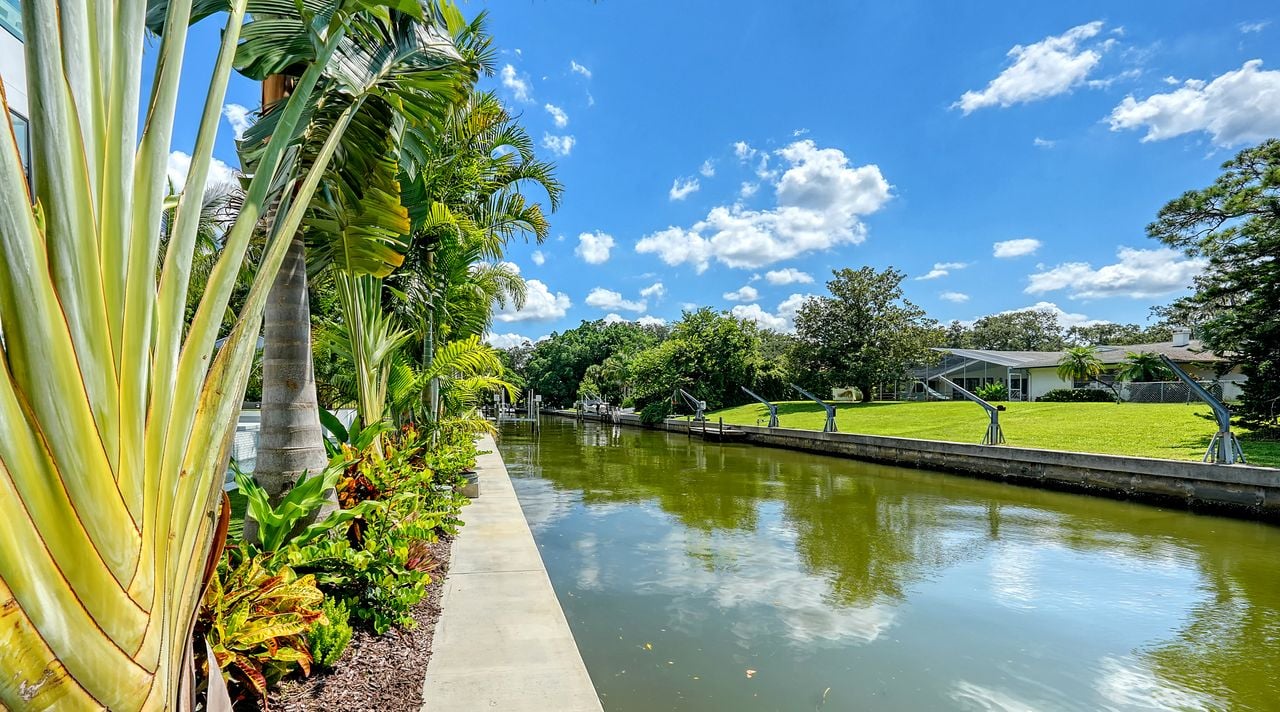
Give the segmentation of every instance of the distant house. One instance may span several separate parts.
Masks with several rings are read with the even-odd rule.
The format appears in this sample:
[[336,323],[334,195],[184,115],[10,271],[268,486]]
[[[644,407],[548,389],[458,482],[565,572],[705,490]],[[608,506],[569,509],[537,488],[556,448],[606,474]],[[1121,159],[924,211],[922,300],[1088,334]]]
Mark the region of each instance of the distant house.
[[[1093,382],[1072,382],[1057,375],[1057,366],[1065,351],[1010,351],[951,348],[935,348],[944,355],[938,364],[914,370],[913,375],[917,380],[912,396],[918,398],[953,398],[953,389],[939,377],[944,377],[971,392],[988,383],[1000,382],[1007,384],[1011,400],[1035,400],[1054,389],[1106,387]],[[1130,352],[1145,352],[1165,355],[1197,379],[1215,386],[1226,400],[1239,399],[1244,378],[1237,367],[1219,376],[1217,370],[1226,360],[1207,350],[1199,340],[1191,339],[1188,331],[1177,331],[1170,342],[1118,346],[1104,345],[1097,347],[1097,355],[1106,370],[1099,380],[1110,383]],[[1183,401],[1187,392],[1172,382],[1168,388],[1157,389],[1145,387],[1139,399],[1136,386],[1123,385],[1121,395],[1128,399],[1158,401]]]

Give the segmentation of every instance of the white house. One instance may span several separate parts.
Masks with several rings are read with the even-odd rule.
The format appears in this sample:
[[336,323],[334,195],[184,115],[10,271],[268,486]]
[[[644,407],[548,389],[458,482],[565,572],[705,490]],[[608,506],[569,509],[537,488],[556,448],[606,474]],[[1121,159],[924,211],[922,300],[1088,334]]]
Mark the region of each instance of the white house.
[[3,81],[5,94],[24,166],[30,176],[30,117],[28,101],[21,12],[19,0],[0,0],[0,77]]
[[[1011,400],[1036,400],[1053,389],[1101,387],[1098,383],[1074,382],[1061,378],[1057,373],[1058,364],[1065,351],[1009,351],[951,348],[936,348],[944,356],[938,365],[915,370],[914,374],[919,380],[915,390],[917,397],[951,398],[954,390],[939,378],[944,377],[971,392],[988,383],[1001,382],[1007,385]],[[1127,352],[1164,354],[1198,380],[1221,388],[1221,397],[1227,400],[1238,400],[1245,378],[1236,367],[1220,375],[1216,372],[1225,359],[1205,349],[1199,340],[1191,339],[1188,331],[1177,331],[1170,342],[1117,346],[1105,345],[1097,347],[1097,356],[1107,370],[1113,373],[1125,362]],[[1160,402],[1180,402],[1194,399],[1182,385],[1171,382],[1167,386],[1141,385],[1122,385],[1120,394],[1127,399]],[[1111,373],[1104,373],[1099,379],[1108,384],[1114,380]]]

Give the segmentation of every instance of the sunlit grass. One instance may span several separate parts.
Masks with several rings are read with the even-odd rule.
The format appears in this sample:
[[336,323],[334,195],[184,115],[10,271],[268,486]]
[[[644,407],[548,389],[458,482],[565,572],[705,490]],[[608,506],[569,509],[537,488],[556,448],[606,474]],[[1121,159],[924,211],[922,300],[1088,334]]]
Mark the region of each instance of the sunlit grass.
[[[1049,449],[1187,460],[1201,460],[1216,427],[1209,407],[1201,404],[1025,403],[1006,403],[1007,411],[1000,415],[1008,445]],[[938,402],[884,402],[837,405],[837,428],[843,432],[961,442],[981,443],[988,417],[978,405],[965,401]],[[819,406],[808,401],[779,402],[780,427],[821,430],[826,416]],[[1241,432],[1243,448],[1249,463],[1280,467],[1280,442],[1256,440]],[[768,415],[764,405],[750,404],[708,414],[712,423],[722,416],[726,424],[767,425]]]

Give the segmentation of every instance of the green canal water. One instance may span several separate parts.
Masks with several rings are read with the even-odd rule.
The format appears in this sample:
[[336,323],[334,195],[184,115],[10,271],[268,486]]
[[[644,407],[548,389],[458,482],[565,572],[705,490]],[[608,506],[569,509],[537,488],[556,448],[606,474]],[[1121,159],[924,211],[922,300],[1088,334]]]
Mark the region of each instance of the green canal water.
[[1280,527],[769,448],[707,444],[679,435],[546,418],[539,436],[515,427],[504,431],[499,444],[556,591],[606,710],[1095,710],[1280,709]]

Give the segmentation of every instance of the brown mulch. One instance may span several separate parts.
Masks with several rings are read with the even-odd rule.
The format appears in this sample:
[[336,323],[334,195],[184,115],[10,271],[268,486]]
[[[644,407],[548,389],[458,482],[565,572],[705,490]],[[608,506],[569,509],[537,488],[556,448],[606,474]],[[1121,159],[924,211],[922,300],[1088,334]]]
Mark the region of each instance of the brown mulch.
[[435,627],[441,611],[440,604],[451,551],[452,537],[443,537],[430,546],[431,555],[441,565],[431,573],[426,599],[411,611],[418,624],[413,631],[393,630],[382,636],[375,635],[372,631],[357,629],[348,647],[333,671],[314,670],[310,677],[282,681],[270,695],[268,708],[274,712],[346,711],[355,712],[416,712],[421,709],[423,688]]

